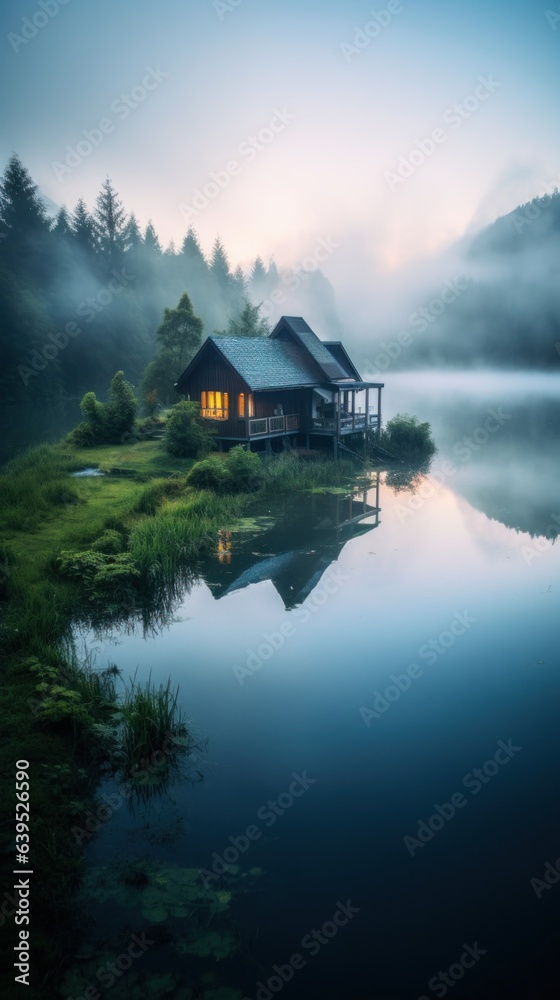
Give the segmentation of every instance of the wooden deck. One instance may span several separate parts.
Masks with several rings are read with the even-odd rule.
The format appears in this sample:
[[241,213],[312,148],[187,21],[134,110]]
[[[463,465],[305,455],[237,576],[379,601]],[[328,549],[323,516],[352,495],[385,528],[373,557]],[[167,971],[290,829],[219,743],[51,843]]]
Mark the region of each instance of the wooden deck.
[[328,418],[313,418],[310,433],[314,435],[335,436],[341,436],[354,433],[360,433],[366,430],[376,430],[379,426],[379,414],[371,414],[366,418],[365,414],[341,415],[339,422],[336,417]]

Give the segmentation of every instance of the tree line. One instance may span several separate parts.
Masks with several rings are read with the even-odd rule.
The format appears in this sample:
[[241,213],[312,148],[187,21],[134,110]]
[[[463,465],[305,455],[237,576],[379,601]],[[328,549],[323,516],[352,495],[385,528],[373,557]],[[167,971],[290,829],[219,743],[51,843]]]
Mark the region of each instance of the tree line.
[[[0,303],[3,319],[0,329],[0,387],[3,403],[53,403],[80,398],[84,391],[104,392],[114,372],[123,369],[134,386],[158,391],[162,402],[182,369],[172,368],[177,363],[184,367],[205,333],[222,332],[249,335],[268,333],[267,324],[260,318],[257,303],[267,297],[281,279],[273,261],[267,267],[258,255],[248,276],[240,266],[233,268],[220,237],[216,237],[210,254],[205,256],[194,228],[189,228],[179,249],[172,244],[163,250],[151,220],[142,231],[133,212],[127,212],[109,177],[104,182],[91,212],[81,197],[72,211],[63,205],[53,219],[30,174],[15,153],[10,158],[0,184]],[[177,329],[181,316],[189,328],[184,344],[177,341]],[[152,384],[141,381],[145,373],[152,379]]]

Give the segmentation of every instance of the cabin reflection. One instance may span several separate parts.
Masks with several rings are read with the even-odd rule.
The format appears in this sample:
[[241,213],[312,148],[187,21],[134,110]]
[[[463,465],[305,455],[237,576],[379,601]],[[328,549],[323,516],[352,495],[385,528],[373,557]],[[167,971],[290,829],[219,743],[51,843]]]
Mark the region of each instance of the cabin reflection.
[[256,535],[254,531],[240,532],[221,531],[215,556],[207,560],[200,573],[217,600],[254,584],[270,579],[288,610],[302,603],[312,592],[331,563],[335,561],[347,542],[376,528],[379,524],[380,507],[379,502],[380,478],[377,472],[366,488],[352,491],[345,495],[328,493],[304,494],[283,499],[266,512],[274,522]]

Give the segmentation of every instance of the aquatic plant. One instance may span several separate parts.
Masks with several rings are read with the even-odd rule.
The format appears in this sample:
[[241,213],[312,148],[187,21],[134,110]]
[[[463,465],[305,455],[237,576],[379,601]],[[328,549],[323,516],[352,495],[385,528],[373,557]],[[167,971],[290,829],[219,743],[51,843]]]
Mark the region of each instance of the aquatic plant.
[[331,458],[315,457],[308,460],[288,453],[264,459],[263,465],[264,478],[263,487],[265,492],[277,495],[300,490],[310,490],[321,487],[346,486],[354,482],[356,475],[356,465],[348,460],[335,461]]
[[[178,689],[172,690],[169,678],[166,685],[155,688],[149,679],[144,687],[137,685],[133,679],[125,692],[124,700],[119,706],[119,725],[118,744],[115,755],[116,762],[125,775],[130,775],[141,766],[142,762],[158,760],[163,756],[160,771],[166,770],[177,751],[188,752],[192,742],[184,719],[178,706]],[[145,780],[162,781],[155,772],[146,776]]]
[[[199,957],[213,957],[218,960],[228,957],[236,951],[238,946],[237,937],[231,928],[220,923],[219,919],[211,926],[212,919],[228,912],[233,899],[233,893],[219,885],[207,887],[198,869],[182,867],[158,861],[150,862],[140,860],[132,864],[102,866],[90,869],[84,880],[84,890],[86,897],[101,903],[112,902],[124,908],[133,908],[139,911],[144,919],[151,924],[160,924],[169,919],[184,920],[185,924],[175,935],[175,947],[179,952]],[[137,871],[142,878],[132,878],[133,871]]]

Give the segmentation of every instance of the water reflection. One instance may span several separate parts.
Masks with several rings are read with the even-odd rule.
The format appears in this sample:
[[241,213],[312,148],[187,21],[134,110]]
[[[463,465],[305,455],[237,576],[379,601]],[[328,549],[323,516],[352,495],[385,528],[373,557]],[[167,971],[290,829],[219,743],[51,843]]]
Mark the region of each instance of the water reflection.
[[259,517],[254,518],[249,529],[221,533],[216,554],[201,567],[201,575],[217,600],[251,585],[271,580],[287,611],[304,602],[313,590],[331,563],[335,561],[349,540],[371,531],[379,525],[380,508],[379,503],[380,475],[377,471],[369,485],[344,494],[328,492],[290,496],[273,508],[268,507],[262,520],[260,532],[255,536],[255,528],[259,528]]

